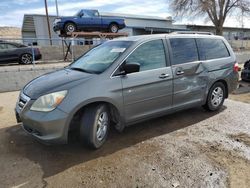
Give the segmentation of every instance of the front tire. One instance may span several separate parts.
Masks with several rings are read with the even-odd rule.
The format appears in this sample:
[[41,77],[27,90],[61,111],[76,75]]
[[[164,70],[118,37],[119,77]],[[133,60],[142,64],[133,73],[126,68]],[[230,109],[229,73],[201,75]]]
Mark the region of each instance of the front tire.
[[219,82],[216,82],[210,89],[208,95],[206,104],[204,106],[205,109],[209,111],[216,111],[220,109],[224,102],[225,98],[226,91],[225,86],[223,83]]
[[73,23],[67,23],[64,28],[65,33],[71,32],[69,33],[74,32],[77,30],[77,29],[75,24]]
[[91,106],[89,107],[85,110],[81,120],[80,129],[80,139],[82,143],[83,144],[87,144],[90,148],[97,149],[101,147],[105,142],[106,141],[110,125],[110,114],[107,105],[101,104],[99,105]]

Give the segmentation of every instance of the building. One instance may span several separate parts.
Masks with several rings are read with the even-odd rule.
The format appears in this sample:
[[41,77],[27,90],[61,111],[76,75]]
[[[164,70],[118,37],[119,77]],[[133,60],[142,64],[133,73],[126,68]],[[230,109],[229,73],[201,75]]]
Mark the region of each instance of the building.
[[[123,14],[101,13],[102,16],[115,17],[120,17],[125,19],[126,27],[118,32],[127,32],[129,36],[133,35],[137,35],[159,33],[167,33],[175,31],[197,31],[210,32],[215,33],[215,29],[214,26],[196,25],[179,25],[173,24],[173,21],[171,17],[163,18],[159,17],[145,16]],[[25,44],[32,43],[35,45],[39,45],[41,46],[50,44],[48,31],[47,20],[45,15],[30,14],[25,14],[23,20],[23,24],[21,29],[23,41]],[[231,40],[246,39],[250,40],[250,28],[226,27],[224,27],[224,32],[223,34],[226,39]],[[57,33],[54,32],[52,28],[53,22],[56,16],[49,16],[50,27],[52,40],[53,45],[62,45],[62,38],[59,37]],[[89,44],[89,42],[93,43],[95,39],[91,41],[86,41],[85,39],[80,39],[77,44]]]
[[[28,44],[26,43],[31,43],[39,45],[48,45],[50,44],[48,30],[47,20],[45,15],[29,14],[25,14],[23,20],[22,28],[21,30],[23,41],[23,43]],[[56,17],[57,16],[49,16],[50,27],[51,33],[52,43],[53,45],[57,45],[61,44],[61,42],[60,38],[57,34],[53,32],[53,22]]]
[[[102,16],[114,17],[120,17],[125,19],[126,27],[118,32],[127,32],[129,36],[134,35],[148,34],[157,33],[167,33],[179,30],[187,30],[180,27],[178,28],[172,24],[173,22],[171,17],[166,18],[147,16],[129,15],[121,14],[101,13]],[[22,32],[23,43],[32,43],[40,45],[46,45],[50,44],[48,39],[49,37],[48,30],[46,15],[29,14],[25,14],[23,19]],[[50,26],[52,41],[52,45],[61,45],[62,43],[61,39],[58,34],[54,32],[52,28],[53,22],[56,16],[49,16]]]
[[[223,30],[223,36],[228,40],[239,40],[237,39],[249,40],[250,38],[250,28],[231,27],[224,27]],[[187,24],[189,25],[178,25],[188,29],[186,30],[197,31],[208,32],[215,33],[215,28],[214,26],[198,25],[193,25]]]

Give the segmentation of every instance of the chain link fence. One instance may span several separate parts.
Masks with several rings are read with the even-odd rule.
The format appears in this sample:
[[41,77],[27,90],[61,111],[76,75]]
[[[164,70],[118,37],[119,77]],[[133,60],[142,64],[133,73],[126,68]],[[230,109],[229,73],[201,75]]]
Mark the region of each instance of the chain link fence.
[[[42,55],[42,59],[33,62],[35,63],[48,63],[67,62],[71,62],[73,61],[90,49],[94,46],[104,42],[110,39],[104,39],[96,38],[92,39],[80,38],[51,38],[53,39],[43,38],[20,38],[6,37],[2,38],[0,36],[0,41],[4,41],[13,42],[26,45],[35,48],[39,48],[40,52]],[[228,40],[230,44],[233,48],[236,53],[239,62],[242,63],[250,58],[250,39],[234,39],[232,40]],[[50,45],[50,39],[51,41],[52,45]]]
[[[73,61],[90,49],[94,46],[95,46],[107,40],[103,39],[96,38],[96,39],[73,38],[54,38],[50,39],[46,38],[26,38],[24,39],[20,38],[16,38],[6,37],[4,38],[0,38],[0,42],[6,42],[22,44],[28,46],[33,48],[31,49],[38,48],[40,52],[42,55],[42,59],[38,60],[39,61],[34,61],[34,63],[43,62],[69,62]],[[34,54],[32,49],[33,61],[34,59]],[[51,46],[50,44],[50,40],[52,44]],[[0,49],[0,50],[4,50],[5,49]]]

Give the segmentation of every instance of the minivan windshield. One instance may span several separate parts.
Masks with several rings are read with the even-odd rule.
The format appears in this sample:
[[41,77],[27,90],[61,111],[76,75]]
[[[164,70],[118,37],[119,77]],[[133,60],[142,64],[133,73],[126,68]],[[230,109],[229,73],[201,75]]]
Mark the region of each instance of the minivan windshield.
[[131,41],[108,41],[92,49],[81,57],[71,64],[69,68],[72,69],[85,72],[99,74],[97,73],[101,73],[107,69],[117,58],[121,56],[132,43]]

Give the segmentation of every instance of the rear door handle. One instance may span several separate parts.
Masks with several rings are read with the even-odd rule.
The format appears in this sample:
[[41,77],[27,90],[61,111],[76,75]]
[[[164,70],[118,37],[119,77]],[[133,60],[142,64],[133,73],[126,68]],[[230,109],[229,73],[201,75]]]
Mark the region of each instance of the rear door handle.
[[180,70],[176,72],[176,75],[180,75],[184,74],[184,71]]
[[158,77],[162,79],[169,77],[171,75],[163,73]]

